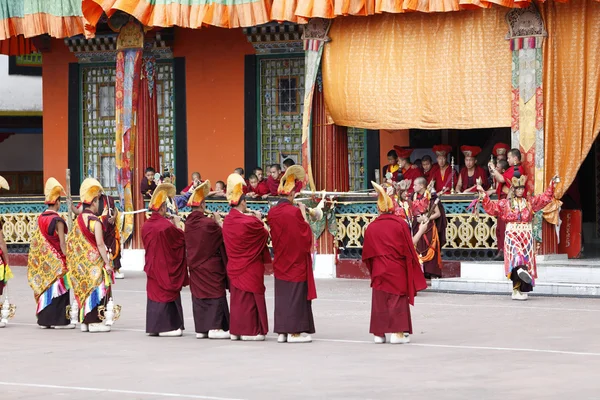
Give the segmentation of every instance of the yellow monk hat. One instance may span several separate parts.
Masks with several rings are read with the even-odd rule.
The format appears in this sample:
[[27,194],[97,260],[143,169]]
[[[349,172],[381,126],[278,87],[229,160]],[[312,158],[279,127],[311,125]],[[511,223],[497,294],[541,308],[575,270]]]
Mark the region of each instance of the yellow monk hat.
[[82,183],[80,187],[80,199],[83,204],[90,205],[96,197],[97,197],[103,192],[103,188],[101,184],[97,180],[93,178],[86,178]]
[[228,175],[227,182],[227,186],[226,197],[228,201],[230,206],[237,206],[244,193],[243,192],[243,187],[246,186],[246,182],[242,176],[236,173]]
[[371,181],[373,187],[376,191],[378,195],[377,204],[378,209],[381,213],[385,213],[393,211],[394,207],[393,201],[390,197],[386,192],[384,188],[375,182]]
[[296,185],[296,181],[304,182],[306,173],[302,166],[298,165],[293,165],[286,169],[285,173],[281,179],[278,189],[278,195],[288,195],[295,189]]
[[150,200],[149,206],[149,210],[154,211],[158,211],[162,205],[166,202],[168,198],[173,198],[176,194],[176,189],[174,185],[170,183],[160,183],[154,191]]
[[209,193],[210,189],[210,181],[206,180],[197,187],[193,191],[188,201],[187,205],[191,207],[195,207],[199,206],[205,200]]
[[10,190],[10,189],[9,185],[7,181],[4,177],[0,176],[0,187],[1,189]]
[[46,182],[44,191],[45,197],[45,204],[51,205],[55,204],[61,195],[66,195],[65,191],[63,187],[54,177],[50,177]]

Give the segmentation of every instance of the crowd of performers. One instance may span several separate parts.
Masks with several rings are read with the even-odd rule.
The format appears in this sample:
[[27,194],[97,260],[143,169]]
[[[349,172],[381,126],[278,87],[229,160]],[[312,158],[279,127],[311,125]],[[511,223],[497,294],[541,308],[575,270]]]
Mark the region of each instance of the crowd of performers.
[[[209,180],[195,185],[186,200],[192,211],[184,222],[175,212],[176,188],[167,178],[152,189],[149,205],[150,217],[142,227],[147,283],[146,333],[150,336],[181,336],[185,326],[180,292],[187,285],[191,291],[196,338],[261,341],[269,331],[264,286],[265,264],[273,264],[275,284],[274,332],[278,334],[278,342],[309,343],[315,328],[311,301],[317,298],[312,262],[313,237],[306,207],[300,202],[295,206],[294,198],[305,182],[305,172],[301,166],[290,166],[279,180],[277,204],[269,209],[266,226],[261,214],[247,207],[247,183],[239,172],[228,176],[225,195],[231,209],[226,217],[206,210],[206,200],[212,192]],[[439,197],[447,192],[447,157],[451,149],[447,146],[435,146],[438,164],[424,171],[408,162],[409,149],[399,149],[398,167],[388,166],[384,185],[371,182],[377,194],[378,217],[365,229],[362,258],[371,274],[372,302],[370,330],[376,343],[385,343],[390,333],[390,343],[409,343],[412,330],[410,308],[418,292],[427,288],[426,277],[441,275],[441,248],[444,244],[445,214]],[[73,211],[79,213],[70,232],[66,222],[58,213],[65,190],[55,178],[49,178],[45,187],[45,201],[49,208],[38,217],[38,228],[32,237],[28,265],[28,281],[34,293],[38,323],[41,328],[72,329],[76,326],[68,317],[71,288],[79,310],[76,321],[84,332],[109,332],[111,328],[104,315],[119,268],[120,247],[117,225],[118,211],[97,180],[86,178],[80,188],[81,206]],[[509,169],[490,166],[500,200],[492,201],[480,171],[467,165],[467,172],[458,176],[457,187],[478,192],[485,211],[506,223],[506,238],[504,245],[506,273],[513,282],[513,300],[525,300],[536,279],[534,244],[531,223],[534,213],[553,201],[554,178],[543,195],[527,198],[525,194],[526,177],[519,167],[520,153],[513,149],[508,152]],[[0,243],[3,265],[0,277],[0,292],[12,274],[8,266],[6,245],[2,237]],[[462,149],[473,157],[477,149]],[[269,237],[272,243],[273,260],[268,247]],[[6,181],[0,178],[0,186],[8,188]],[[228,289],[230,293],[229,305],[225,294]]]

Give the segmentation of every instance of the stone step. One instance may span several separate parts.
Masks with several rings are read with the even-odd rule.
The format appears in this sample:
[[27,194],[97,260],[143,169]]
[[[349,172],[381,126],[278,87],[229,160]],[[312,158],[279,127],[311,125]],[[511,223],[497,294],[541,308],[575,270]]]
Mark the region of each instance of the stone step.
[[[470,293],[501,294],[510,294],[512,291],[512,282],[505,278],[502,280],[481,280],[461,278],[449,278],[445,279],[433,279],[431,282],[431,290],[445,292]],[[543,282],[537,281],[533,294],[541,295],[564,296],[600,297],[600,284],[571,283],[557,282]]]
[[[561,283],[570,283],[596,285],[600,285],[600,263],[577,261],[566,261],[561,263],[551,262],[540,262],[537,264],[538,276],[537,282],[543,282],[550,283],[554,282]],[[504,264],[501,262],[461,262],[461,279],[485,281],[502,281],[506,280],[504,273]]]

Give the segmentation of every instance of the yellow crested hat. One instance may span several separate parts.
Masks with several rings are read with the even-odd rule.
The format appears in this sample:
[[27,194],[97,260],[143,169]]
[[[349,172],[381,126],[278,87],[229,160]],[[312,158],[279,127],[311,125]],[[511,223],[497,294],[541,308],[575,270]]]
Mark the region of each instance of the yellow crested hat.
[[296,185],[296,181],[304,182],[306,173],[302,166],[298,165],[293,165],[286,169],[285,173],[281,179],[278,189],[278,195],[289,195],[294,189]]
[[97,197],[103,192],[103,188],[101,184],[96,179],[92,178],[86,178],[82,183],[80,187],[80,199],[83,204],[90,205],[96,197]]
[[244,193],[243,187],[247,184],[244,179],[240,174],[235,173],[228,175],[227,182],[227,186],[226,197],[228,201],[230,206],[236,206],[239,204],[240,200]]
[[44,191],[45,197],[45,203],[50,205],[55,204],[58,199],[59,199],[61,195],[65,194],[66,195],[65,191],[63,187],[54,177],[50,177],[46,182]]
[[160,183],[154,191],[150,200],[149,206],[149,210],[154,211],[158,211],[162,205],[166,202],[168,198],[176,196],[176,189],[174,185],[170,183]]
[[375,182],[371,181],[373,187],[376,191],[378,195],[377,204],[378,210],[382,213],[390,212],[394,210],[394,205],[392,200],[386,192],[384,188]]
[[10,190],[10,189],[9,185],[7,181],[4,177],[0,176],[0,187],[1,189]]
[[527,179],[527,176],[523,174],[523,170],[524,169],[515,167],[513,176],[511,179],[511,183],[514,188],[525,187]]
[[195,207],[199,206],[205,200],[209,193],[210,189],[210,181],[206,180],[197,187],[193,191],[188,201],[187,205],[191,207]]

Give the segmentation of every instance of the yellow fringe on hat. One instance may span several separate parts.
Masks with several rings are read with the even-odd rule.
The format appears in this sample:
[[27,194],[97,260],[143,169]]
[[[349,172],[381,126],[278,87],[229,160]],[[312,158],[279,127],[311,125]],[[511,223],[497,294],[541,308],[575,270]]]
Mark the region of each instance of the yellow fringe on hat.
[[82,183],[80,187],[80,199],[83,204],[90,205],[96,197],[97,197],[103,192],[103,188],[101,184],[97,180],[93,178],[86,178]]
[[205,200],[208,195],[210,191],[210,181],[206,180],[197,187],[193,191],[188,201],[187,205],[191,207],[195,207],[199,206]]
[[150,200],[149,207],[150,211],[158,211],[162,205],[166,202],[169,197],[171,198],[176,195],[176,189],[174,185],[170,183],[160,183],[154,191]]
[[45,203],[50,205],[55,204],[58,199],[59,199],[61,195],[66,195],[65,191],[63,187],[54,177],[50,177],[46,182],[44,191],[45,197]]
[[385,213],[393,211],[394,207],[393,202],[389,195],[386,192],[384,188],[375,182],[371,181],[373,187],[376,191],[378,195],[377,204],[378,209],[381,213]]
[[243,194],[243,186],[246,186],[246,182],[242,176],[236,173],[230,174],[227,179],[227,186],[226,197],[228,201],[231,206],[236,206],[238,205]]
[[289,195],[294,189],[296,185],[296,181],[304,182],[306,173],[302,166],[298,165],[293,165],[286,169],[284,176],[281,178],[278,190],[278,195]]

